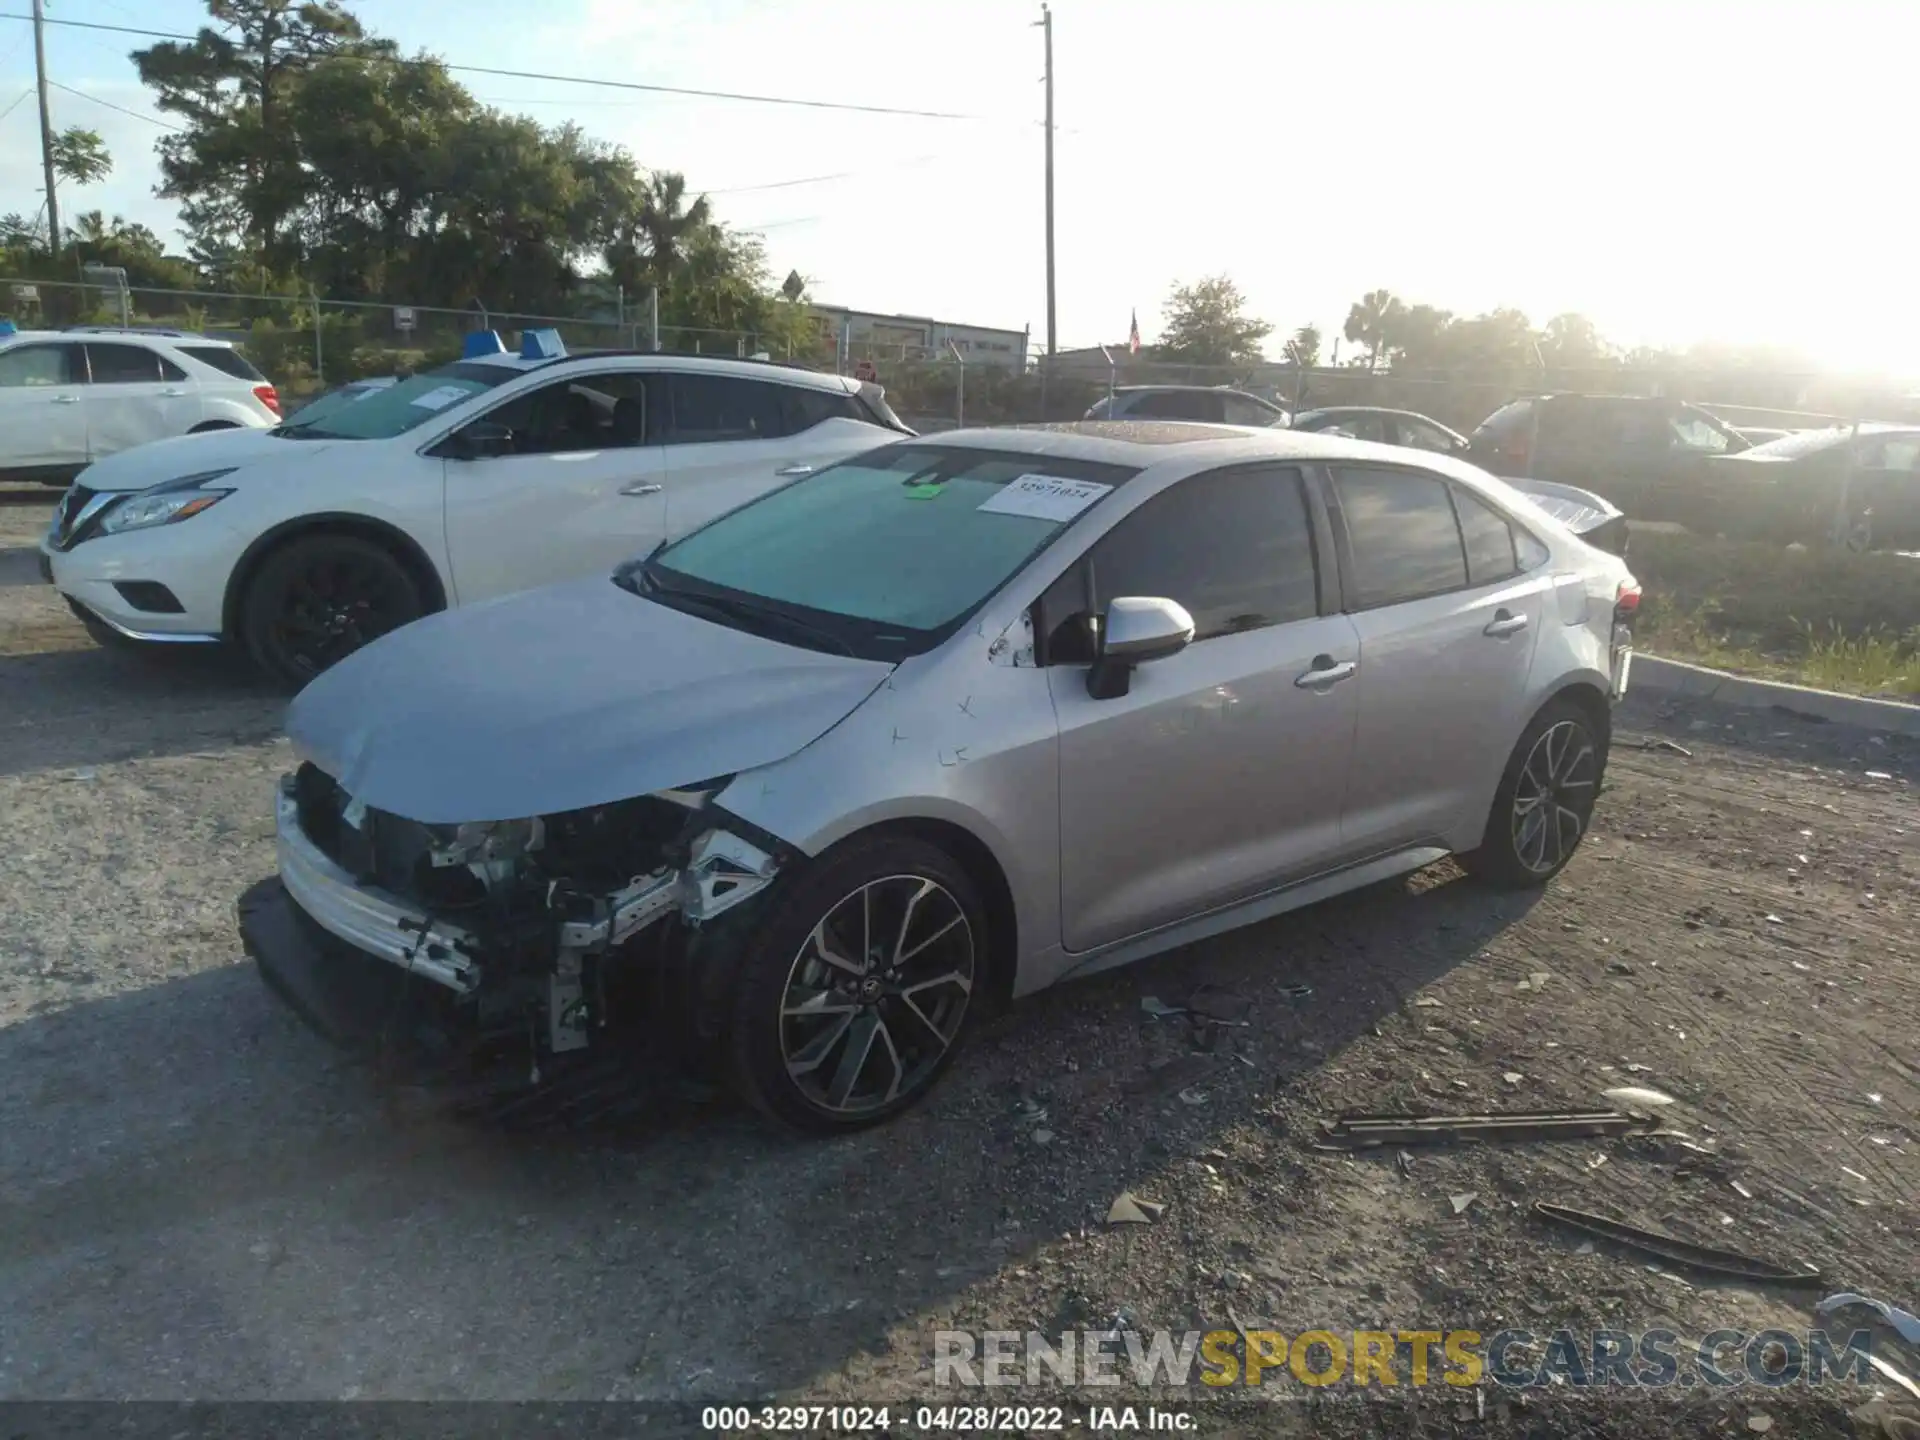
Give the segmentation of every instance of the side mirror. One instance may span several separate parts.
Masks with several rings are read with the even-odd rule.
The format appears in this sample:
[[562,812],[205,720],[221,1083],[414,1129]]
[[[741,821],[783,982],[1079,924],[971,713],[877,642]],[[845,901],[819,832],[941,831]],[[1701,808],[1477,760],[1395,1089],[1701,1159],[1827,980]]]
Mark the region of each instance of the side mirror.
[[1116,699],[1128,693],[1133,667],[1177,654],[1194,640],[1195,622],[1182,605],[1162,597],[1115,597],[1107,607],[1096,642],[1097,657],[1087,676],[1088,694],[1095,699]]
[[449,436],[443,448],[449,458],[468,460],[499,457],[514,452],[515,434],[508,426],[482,419],[471,422]]

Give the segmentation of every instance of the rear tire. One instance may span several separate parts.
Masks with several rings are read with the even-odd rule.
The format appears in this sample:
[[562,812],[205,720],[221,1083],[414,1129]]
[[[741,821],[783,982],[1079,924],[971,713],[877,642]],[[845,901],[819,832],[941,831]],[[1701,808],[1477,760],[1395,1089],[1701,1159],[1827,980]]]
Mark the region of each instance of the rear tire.
[[415,580],[403,563],[383,546],[357,536],[323,533],[297,538],[266,556],[248,583],[241,606],[238,627],[241,639],[254,662],[280,682],[298,688],[358,648],[424,614],[428,610]]
[[1489,884],[1508,889],[1536,888],[1550,881],[1570,861],[1590,823],[1607,759],[1607,741],[1586,709],[1570,700],[1556,699],[1543,708],[1524,731],[1507,764],[1493,802],[1480,847],[1456,857],[1468,873]]
[[725,1044],[735,1087],[757,1110],[784,1125],[812,1133],[845,1133],[886,1121],[912,1106],[932,1088],[960,1048],[986,976],[988,919],[976,887],[966,870],[939,847],[909,836],[881,833],[847,842],[793,875],[747,940],[739,962]]

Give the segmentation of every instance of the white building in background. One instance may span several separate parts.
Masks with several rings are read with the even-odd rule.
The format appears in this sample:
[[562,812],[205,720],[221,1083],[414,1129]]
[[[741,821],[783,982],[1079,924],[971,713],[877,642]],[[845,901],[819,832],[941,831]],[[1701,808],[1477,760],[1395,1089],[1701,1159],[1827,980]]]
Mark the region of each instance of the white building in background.
[[1025,370],[1029,343],[1028,332],[949,323],[922,316],[879,314],[817,304],[810,306],[825,340],[837,347],[846,337],[850,359],[871,359],[879,363],[951,358],[948,348],[950,343],[968,365],[985,364]]

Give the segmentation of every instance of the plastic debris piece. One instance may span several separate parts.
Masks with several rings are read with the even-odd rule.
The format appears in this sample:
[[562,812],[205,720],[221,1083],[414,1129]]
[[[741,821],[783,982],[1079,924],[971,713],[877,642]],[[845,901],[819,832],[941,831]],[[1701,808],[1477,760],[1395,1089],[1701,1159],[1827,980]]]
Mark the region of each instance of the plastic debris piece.
[[1178,1097],[1183,1104],[1196,1107],[1208,1104],[1208,1096],[1206,1092],[1195,1088],[1190,1087],[1178,1091]]
[[1155,996],[1150,995],[1142,997],[1139,1007],[1148,1014],[1157,1018],[1165,1018],[1174,1017],[1186,1013],[1183,1009],[1168,1005]]
[[1122,1191],[1112,1203],[1107,1218],[1108,1225],[1133,1224],[1150,1224],[1158,1220],[1166,1209],[1166,1205],[1138,1197],[1127,1191]]
[[1888,772],[1873,770],[1869,770],[1864,772],[1866,778],[1878,780],[1890,780],[1894,777]]
[[1503,1081],[1510,1086],[1517,1086],[1524,1081],[1525,1077],[1521,1072],[1508,1071],[1503,1074]]
[[1453,1214],[1458,1215],[1464,1213],[1473,1203],[1477,1197],[1477,1192],[1465,1192],[1453,1194],[1450,1198]]
[[1752,1192],[1748,1187],[1738,1180],[1730,1181],[1730,1186],[1733,1190],[1744,1198],[1748,1199],[1752,1199]]
[[1035,1145],[1044,1146],[1052,1143],[1055,1137],[1051,1130],[1044,1128],[1036,1128],[1031,1134],[1030,1139]]
[[1881,1316],[1908,1344],[1920,1346],[1920,1317],[1882,1301],[1854,1292],[1842,1292],[1826,1297],[1815,1306],[1816,1313],[1824,1316],[1836,1310],[1850,1306],[1861,1306],[1872,1310]]
[[1430,996],[1419,996],[1412,1003],[1416,1008],[1441,1008],[1443,1003],[1439,998]]
[[1773,1421],[1771,1416],[1763,1412],[1754,1412],[1747,1417],[1746,1427],[1751,1433],[1762,1434],[1769,1432],[1773,1426]]

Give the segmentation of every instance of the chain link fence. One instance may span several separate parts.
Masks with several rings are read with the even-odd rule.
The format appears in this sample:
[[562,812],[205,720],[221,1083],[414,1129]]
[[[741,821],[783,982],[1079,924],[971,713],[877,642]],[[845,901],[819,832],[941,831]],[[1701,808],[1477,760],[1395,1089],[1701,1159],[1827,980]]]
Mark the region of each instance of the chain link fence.
[[[496,330],[511,344],[526,330],[554,329],[570,351],[651,348],[651,324],[632,315],[554,315],[494,310],[482,305],[461,309],[327,298],[312,295],[183,290],[83,282],[0,278],[0,315],[24,330],[94,324],[184,330],[236,343],[294,405],[318,392],[353,379],[417,371],[458,359],[468,334]],[[753,332],[662,327],[659,348],[723,356],[766,354],[761,337]],[[793,358],[782,341],[778,358]]]

